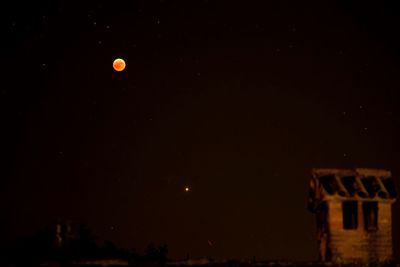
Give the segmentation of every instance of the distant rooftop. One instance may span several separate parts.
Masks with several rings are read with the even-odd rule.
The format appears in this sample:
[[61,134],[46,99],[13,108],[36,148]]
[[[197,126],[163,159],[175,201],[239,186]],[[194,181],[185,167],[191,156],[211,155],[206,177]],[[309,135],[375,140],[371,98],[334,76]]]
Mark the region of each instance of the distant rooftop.
[[386,201],[393,202],[397,196],[395,184],[390,171],[383,169],[371,169],[365,168],[345,169],[323,168],[312,169],[312,174],[313,178],[310,182],[309,209],[315,209],[319,202],[330,199],[350,200],[371,201]]

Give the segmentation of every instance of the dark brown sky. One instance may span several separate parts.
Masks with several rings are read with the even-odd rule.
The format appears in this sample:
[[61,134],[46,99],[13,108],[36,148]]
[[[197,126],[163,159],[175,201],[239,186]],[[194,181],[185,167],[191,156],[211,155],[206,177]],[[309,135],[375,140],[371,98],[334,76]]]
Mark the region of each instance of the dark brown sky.
[[[314,217],[305,208],[311,167],[373,167],[391,169],[396,179],[400,172],[398,157],[400,125],[399,86],[399,8],[388,3],[369,4],[362,1],[350,5],[333,1],[298,2],[242,1],[165,1],[87,1],[77,4],[66,1],[16,1],[1,9],[3,19],[1,109],[2,128],[1,151],[2,162],[0,198],[2,217],[0,224],[1,246],[16,237],[33,233],[59,219],[89,224],[101,239],[109,239],[121,246],[142,250],[150,241],[168,243],[171,257],[208,256],[219,258],[249,258],[306,260],[317,259]],[[117,73],[110,67],[116,57],[123,57],[128,64],[125,72]],[[399,230],[395,229],[396,252],[399,257]],[[396,226],[400,221],[398,203],[394,209]],[[184,186],[190,186],[191,192],[184,193]]]

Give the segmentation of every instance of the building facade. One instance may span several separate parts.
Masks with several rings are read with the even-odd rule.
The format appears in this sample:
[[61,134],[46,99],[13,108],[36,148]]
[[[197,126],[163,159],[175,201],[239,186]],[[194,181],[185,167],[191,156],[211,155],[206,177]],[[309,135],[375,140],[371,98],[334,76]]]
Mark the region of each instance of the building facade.
[[395,184],[390,171],[375,169],[313,169],[308,201],[308,209],[317,215],[317,236],[319,251],[319,257],[320,261],[345,262],[384,262],[392,260],[393,256],[392,239],[392,206],[397,196]]

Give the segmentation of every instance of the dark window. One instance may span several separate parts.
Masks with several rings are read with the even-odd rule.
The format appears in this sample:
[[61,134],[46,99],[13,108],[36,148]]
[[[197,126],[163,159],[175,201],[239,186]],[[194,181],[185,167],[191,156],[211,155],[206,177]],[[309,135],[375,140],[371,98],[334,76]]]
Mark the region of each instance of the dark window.
[[365,177],[361,179],[362,183],[364,187],[367,191],[370,197],[374,198],[377,192],[378,192],[380,188],[378,183],[375,177],[371,176],[367,177]]
[[383,183],[391,198],[396,198],[397,196],[396,188],[395,185],[394,180],[390,177],[386,178],[384,178],[382,179],[382,183]]
[[343,219],[343,228],[346,229],[357,229],[358,221],[358,216],[357,201],[347,201],[342,203]]
[[364,224],[365,230],[370,231],[374,231],[378,229],[378,203],[376,202],[367,202],[363,203],[363,210]]
[[338,191],[338,187],[336,179],[334,175],[328,175],[324,176],[321,176],[319,179],[320,181],[327,193],[331,195]]
[[347,191],[350,195],[351,196],[353,196],[356,190],[355,185],[355,177],[353,176],[348,176],[346,177],[342,177],[341,179],[342,183]]

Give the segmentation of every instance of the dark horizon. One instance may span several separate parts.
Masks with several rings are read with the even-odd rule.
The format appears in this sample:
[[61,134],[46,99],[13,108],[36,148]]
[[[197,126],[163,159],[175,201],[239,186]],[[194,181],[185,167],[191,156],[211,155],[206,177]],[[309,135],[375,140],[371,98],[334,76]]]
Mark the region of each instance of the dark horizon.
[[[149,242],[168,244],[170,258],[185,258],[188,252],[193,257],[306,260],[317,260],[315,216],[306,209],[311,168],[379,168],[391,170],[398,189],[400,182],[400,166],[396,155],[400,152],[399,34],[400,9],[394,4],[338,1],[299,3],[289,1],[240,3],[203,1],[181,2],[161,1],[88,1],[81,3],[51,1],[7,3],[2,11],[5,38],[2,43],[2,63],[1,113],[3,134],[1,154],[3,165],[0,182],[0,200],[3,219],[0,223],[0,249],[19,236],[30,235],[58,220],[68,220],[89,225],[101,240],[110,240],[121,247],[143,250]],[[400,261],[400,203],[393,206],[394,254]],[[122,57],[126,62],[126,69],[120,73],[112,69],[112,61]]]

